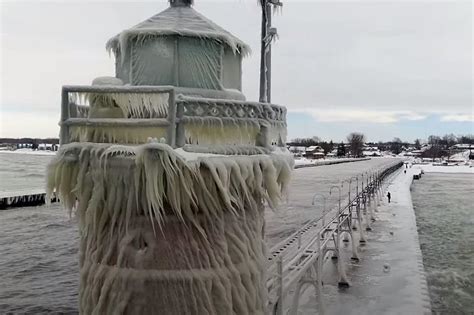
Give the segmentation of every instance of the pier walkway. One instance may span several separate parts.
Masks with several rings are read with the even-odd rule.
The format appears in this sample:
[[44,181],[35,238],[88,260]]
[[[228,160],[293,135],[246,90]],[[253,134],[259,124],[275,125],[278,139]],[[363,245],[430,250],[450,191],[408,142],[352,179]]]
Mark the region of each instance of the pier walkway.
[[[419,242],[415,215],[411,200],[410,187],[413,180],[413,175],[420,173],[420,169],[408,169],[405,175],[403,167],[389,177],[383,188],[384,196],[375,213],[375,220],[371,225],[371,231],[366,233],[367,242],[358,246],[359,261],[351,260],[351,245],[347,242],[341,252],[347,267],[345,271],[350,286],[346,288],[338,287],[339,276],[337,270],[337,263],[326,262],[322,280],[324,284],[322,290],[322,305],[318,305],[314,288],[310,287],[301,295],[300,300],[299,314],[312,314],[316,309],[325,314],[431,314],[431,308]],[[387,200],[386,195],[389,190],[392,196],[391,204]],[[358,233],[353,233],[357,241]]]

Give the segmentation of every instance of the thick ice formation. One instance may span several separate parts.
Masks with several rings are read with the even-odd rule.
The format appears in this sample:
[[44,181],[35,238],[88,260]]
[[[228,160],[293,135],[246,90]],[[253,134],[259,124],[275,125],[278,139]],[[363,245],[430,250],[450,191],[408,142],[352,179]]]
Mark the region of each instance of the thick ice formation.
[[190,145],[188,144],[183,147],[184,152],[199,153],[203,154],[234,155],[249,155],[270,154],[271,150],[263,147],[259,147],[251,145],[246,146],[224,145],[203,146],[199,145]]
[[250,145],[255,145],[256,135],[260,132],[260,127],[257,121],[244,121],[240,122],[231,118],[226,120],[218,117],[208,117],[204,118],[200,117],[186,117],[182,120],[185,122],[185,128],[186,142],[190,144],[208,145],[223,144]]
[[119,128],[112,126],[76,126],[70,127],[70,141],[75,142],[84,142],[107,143],[116,143],[139,144],[146,143],[149,137],[162,138],[167,136],[167,129],[163,127],[143,126],[137,125],[123,127]]
[[251,50],[249,46],[231,34],[190,7],[185,6],[181,7],[171,7],[139,24],[130,29],[126,30],[112,38],[107,42],[106,47],[109,52],[113,52],[116,55],[120,55],[120,51],[125,51],[127,47],[127,42],[134,41],[138,43],[142,43],[148,39],[163,36],[177,35],[186,37],[207,39],[225,43],[235,51],[246,55],[250,54]]
[[165,144],[153,143],[134,147],[88,143],[64,145],[49,168],[48,194],[57,191],[62,202],[78,215],[81,236],[80,265],[81,270],[80,309],[84,314],[135,313],[139,314],[159,312],[166,314],[263,314],[266,296],[265,284],[263,229],[264,199],[273,207],[277,204],[288,183],[291,170],[291,157],[281,154],[222,157],[209,157],[186,160]]
[[[70,93],[70,102],[79,105],[86,105],[90,106],[89,114],[89,118],[103,118],[93,114],[99,109],[110,108],[119,108],[122,112],[124,118],[162,118],[167,117],[168,111],[169,94],[165,93]],[[117,119],[121,117],[113,117]]]
[[[271,125],[266,122],[259,121],[258,119],[246,120],[241,120],[234,118],[227,117],[223,118],[217,117],[186,117],[182,120],[185,123],[186,143],[192,144],[207,145],[231,144],[238,145],[257,145],[261,146],[272,145],[276,145],[286,143],[286,125],[275,123]],[[265,131],[267,139],[258,140],[258,134],[262,132],[262,127],[269,131]]]
[[[182,104],[186,110],[182,120],[185,124],[186,128],[188,143],[195,144],[223,144],[224,139],[228,139],[232,140],[232,144],[247,145],[257,145],[261,146],[272,145],[285,146],[287,133],[286,110],[284,107],[262,103],[246,102],[235,100],[221,100],[178,96],[178,103]],[[261,133],[268,139],[258,139],[257,134]],[[226,130],[221,130],[224,125]],[[223,134],[228,131],[228,135]],[[232,130],[234,126],[236,130]]]

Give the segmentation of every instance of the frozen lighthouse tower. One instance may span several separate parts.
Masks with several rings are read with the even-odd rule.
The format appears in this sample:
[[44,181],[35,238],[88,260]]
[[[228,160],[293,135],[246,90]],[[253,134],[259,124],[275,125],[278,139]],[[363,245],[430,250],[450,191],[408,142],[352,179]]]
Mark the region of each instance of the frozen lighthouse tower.
[[241,59],[251,51],[248,46],[237,38],[191,8],[189,1],[173,0],[169,9],[155,15],[143,22],[122,32],[108,41],[107,47],[116,57],[116,76],[126,84],[137,85],[150,85],[154,86],[169,85],[175,86],[177,93],[207,97],[225,99],[246,100],[241,91]]
[[168,9],[113,37],[106,45],[116,56],[116,76],[95,78],[91,86],[64,86],[62,90],[61,129],[61,150],[49,167],[48,192],[58,192],[64,205],[78,216],[80,237],[80,282],[79,303],[80,313],[87,314],[263,314],[266,308],[264,221],[265,203],[272,207],[277,204],[288,183],[292,167],[292,159],[284,147],[286,130],[286,109],[280,106],[246,101],[241,91],[241,60],[250,50],[244,43],[194,10],[189,1],[172,0]]

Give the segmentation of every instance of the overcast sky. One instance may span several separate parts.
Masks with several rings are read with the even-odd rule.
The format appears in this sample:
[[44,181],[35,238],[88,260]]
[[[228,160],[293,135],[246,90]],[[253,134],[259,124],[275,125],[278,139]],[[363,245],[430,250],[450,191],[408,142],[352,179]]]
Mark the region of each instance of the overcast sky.
[[[335,1],[307,1],[285,0],[282,12],[273,19],[280,36],[273,49],[273,102],[287,107],[289,138],[315,136],[340,141],[351,131],[364,132],[370,141],[389,140],[396,136],[408,140],[452,132],[456,134],[473,134],[473,109],[472,23],[473,9],[471,1]],[[60,87],[65,84],[89,84],[97,76],[114,75],[113,58],[105,52],[105,42],[117,33],[142,21],[168,7],[165,0],[139,2],[111,1],[1,1],[1,82],[0,137],[57,137],[60,106]],[[249,44],[253,50],[252,56],[244,60],[243,88],[248,100],[258,99],[259,37],[260,12],[256,0],[225,0],[213,1],[195,0],[195,9]]]

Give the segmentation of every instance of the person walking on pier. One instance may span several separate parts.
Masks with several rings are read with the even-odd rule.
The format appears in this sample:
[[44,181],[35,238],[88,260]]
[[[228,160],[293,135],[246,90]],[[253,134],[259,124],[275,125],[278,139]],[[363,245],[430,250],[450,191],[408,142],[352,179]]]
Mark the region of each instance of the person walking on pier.
[[389,192],[387,193],[388,203],[390,203],[391,199],[391,193]]

